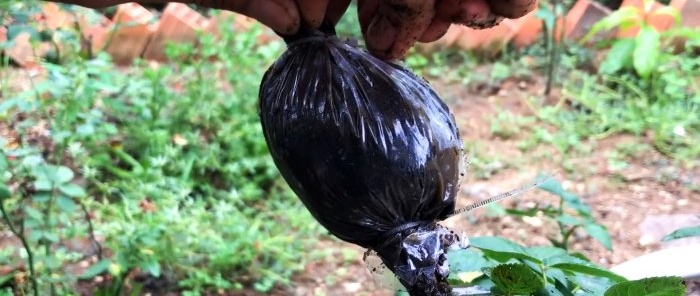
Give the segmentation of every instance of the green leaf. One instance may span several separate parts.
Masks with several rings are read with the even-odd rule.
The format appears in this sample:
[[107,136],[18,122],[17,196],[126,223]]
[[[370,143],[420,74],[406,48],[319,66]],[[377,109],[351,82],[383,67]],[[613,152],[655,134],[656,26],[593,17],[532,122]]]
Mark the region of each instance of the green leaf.
[[590,275],[604,277],[608,278],[616,282],[621,282],[626,280],[625,278],[612,272],[599,267],[592,266],[591,264],[569,263],[558,263],[550,266],[552,268],[557,268],[566,271],[577,273]]
[[625,39],[620,39],[615,42],[610,50],[607,54],[604,61],[600,64],[600,72],[604,74],[613,74],[625,68],[632,66],[632,59],[635,46],[635,40],[631,38],[623,38]]
[[544,287],[537,291],[532,295],[537,296],[566,296],[560,292],[556,287],[551,284],[547,283]]
[[52,181],[61,184],[66,183],[70,181],[74,178],[74,174],[72,170],[69,168],[64,166],[60,166],[57,168],[56,175],[56,179]]
[[660,33],[650,26],[642,26],[638,34],[635,39],[635,49],[633,53],[633,64],[636,71],[642,78],[648,78],[657,67],[658,61],[660,54]]
[[700,226],[696,226],[694,227],[689,227],[678,229],[667,235],[663,237],[661,241],[665,242],[668,241],[689,237],[700,236]]
[[0,287],[4,286],[7,283],[13,280],[15,275],[17,274],[17,271],[13,271],[5,275],[0,276]]
[[0,184],[0,202],[11,197],[11,192],[10,192],[8,187],[4,184]]
[[582,201],[578,196],[563,189],[562,184],[552,178],[550,178],[545,182],[539,185],[538,187],[543,190],[547,191],[562,198],[565,202],[568,205],[577,211],[581,215],[588,217],[591,216],[591,208]]
[[38,192],[32,196],[32,200],[38,203],[42,203],[50,201],[51,197],[51,194],[48,192]]
[[57,234],[56,234],[52,232],[45,231],[44,233],[43,231],[43,238],[44,238],[49,241],[49,242],[54,243],[58,242],[60,240]]
[[583,225],[584,230],[592,237],[599,241],[607,249],[612,251],[612,243],[610,235],[605,227],[592,221]]
[[537,246],[531,247],[526,249],[526,253],[531,256],[537,258],[545,263],[547,259],[558,256],[565,255],[568,253],[563,249],[559,248],[550,246]]
[[556,217],[555,216],[555,220],[565,225],[574,226],[578,226],[583,224],[583,222],[580,218],[565,214],[563,214]]
[[[9,166],[9,163],[5,155],[0,155],[0,172],[4,172],[8,170]],[[1,145],[2,145],[1,141],[0,144]]]
[[159,277],[161,273],[161,268],[160,264],[156,261],[147,261],[142,263],[140,267],[142,269],[150,274],[155,277]]
[[470,245],[483,251],[487,256],[499,261],[504,262],[510,259],[520,259],[529,260],[536,263],[541,263],[541,260],[528,255],[523,247],[515,243],[499,237],[475,237],[470,239]]
[[24,207],[24,211],[27,215],[28,217],[37,221],[43,221],[43,217],[44,215],[38,210],[33,207],[29,206]]
[[61,195],[59,195],[56,200],[56,204],[58,208],[67,213],[73,213],[76,209],[76,205],[72,198],[67,196]]
[[623,282],[612,286],[605,292],[604,296],[683,296],[685,293],[687,288],[683,283],[682,277],[654,277],[637,280]]
[[638,8],[630,6],[625,6],[617,10],[595,23],[591,28],[587,34],[580,40],[584,43],[588,41],[591,37],[602,31],[608,31],[614,28],[619,27],[627,27],[632,24],[639,22],[639,13]]
[[501,264],[492,269],[489,276],[499,290],[504,292],[508,295],[528,295],[533,293],[538,290],[542,289],[544,285],[539,275],[525,265],[520,263],[514,264]]
[[39,191],[50,191],[53,189],[53,185],[49,180],[45,179],[37,179],[34,183],[34,188]]
[[111,263],[111,261],[106,259],[104,259],[89,267],[80,277],[82,279],[90,279],[107,271],[107,270]]
[[80,197],[84,197],[87,195],[84,189],[78,185],[76,184],[70,183],[66,183],[68,184],[61,185],[59,188],[60,191],[68,196],[73,197],[79,198]]
[[605,291],[615,283],[611,280],[607,278],[603,277],[592,276],[579,274],[568,277],[569,281],[577,285],[584,291],[592,295],[603,295]]
[[495,266],[495,264],[485,258],[483,254],[470,248],[468,249],[461,249],[448,252],[447,257],[450,264],[451,274],[456,274],[461,272],[476,271],[480,271],[484,267]]

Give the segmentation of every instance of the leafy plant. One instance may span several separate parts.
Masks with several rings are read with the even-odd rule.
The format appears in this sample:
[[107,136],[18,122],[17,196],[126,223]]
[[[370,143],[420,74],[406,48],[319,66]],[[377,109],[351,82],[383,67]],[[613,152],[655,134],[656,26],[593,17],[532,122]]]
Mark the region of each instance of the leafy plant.
[[684,295],[686,288],[679,277],[655,278],[629,281],[623,277],[594,264],[579,254],[571,254],[560,248],[548,246],[525,247],[505,239],[497,237],[472,237],[470,241],[471,248],[449,252],[448,257],[451,263],[451,276],[450,280],[457,290],[467,287],[477,288],[491,295],[632,295],[644,296],[664,291],[662,295]]
[[614,40],[612,46],[600,68],[601,74],[614,74],[622,70],[633,69],[643,79],[648,79],[659,65],[665,46],[662,46],[662,34],[648,22],[653,17],[659,15],[668,15],[674,18],[675,25],[679,25],[681,21],[679,12],[672,6],[663,6],[654,10],[654,0],[644,0],[643,8],[632,6],[624,6],[602,19],[594,25],[581,42],[587,42],[593,36],[602,31],[609,31],[615,29],[628,30],[634,27],[639,27],[639,31],[634,38],[623,38]]
[[606,227],[596,222],[594,218],[591,208],[582,201],[580,197],[563,189],[562,185],[554,179],[549,179],[537,187],[559,197],[559,203],[556,207],[549,205],[542,205],[538,204],[534,207],[526,209],[518,209],[516,208],[506,209],[506,213],[516,216],[525,217],[533,217],[541,213],[546,217],[556,222],[559,229],[558,237],[549,237],[550,242],[555,246],[564,250],[569,250],[571,237],[578,228],[582,229],[609,250],[612,250],[612,242]]
[[[10,263],[20,271],[23,261],[35,266],[23,277],[37,284],[28,288],[15,277],[6,280],[20,292],[46,295],[65,295],[73,293],[76,283],[102,276],[106,283],[95,291],[96,295],[112,295],[120,292],[137,293],[139,285],[146,292],[153,288],[139,282],[159,281],[163,289],[195,294],[214,289],[236,290],[251,288],[264,292],[276,285],[288,283],[291,274],[303,267],[304,251],[321,230],[281,179],[267,151],[257,115],[257,91],[262,71],[284,48],[280,41],[258,45],[257,36],[263,31],[257,26],[247,32],[231,32],[227,27],[219,38],[201,34],[198,45],[172,44],[165,50],[174,63],[154,68],[139,60],[127,69],[116,69],[107,54],[99,53],[93,58],[73,54],[61,64],[43,63],[47,78],[33,81],[30,91],[18,92],[3,85],[0,107],[0,131],[12,130],[11,137],[0,142],[3,169],[0,181],[4,218],[0,225],[15,227],[14,235],[27,241],[26,247],[9,255]],[[68,272],[68,266],[94,256],[62,247],[70,239],[93,241],[97,236],[105,249],[104,255],[97,249],[97,261],[82,273]]]

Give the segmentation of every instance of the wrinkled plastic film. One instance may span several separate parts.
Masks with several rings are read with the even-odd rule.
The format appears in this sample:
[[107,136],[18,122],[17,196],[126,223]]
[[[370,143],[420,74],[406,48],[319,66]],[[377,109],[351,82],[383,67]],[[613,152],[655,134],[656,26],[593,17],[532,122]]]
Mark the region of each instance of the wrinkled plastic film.
[[[447,218],[454,210],[462,157],[462,145],[454,119],[447,107],[425,81],[401,66],[384,62],[333,36],[308,32],[304,38],[285,38],[289,45],[287,50],[266,72],[260,88],[260,116],[264,134],[273,159],[284,178],[313,216],[329,231],[341,239],[376,251],[394,273],[401,273],[402,284],[409,284],[423,272],[432,271],[434,279],[441,266],[427,267],[423,265],[436,265],[444,244],[434,242],[436,238],[444,237],[444,229],[436,228],[434,222]],[[419,250],[430,254],[423,257],[412,256]],[[419,239],[410,236],[419,232]]]

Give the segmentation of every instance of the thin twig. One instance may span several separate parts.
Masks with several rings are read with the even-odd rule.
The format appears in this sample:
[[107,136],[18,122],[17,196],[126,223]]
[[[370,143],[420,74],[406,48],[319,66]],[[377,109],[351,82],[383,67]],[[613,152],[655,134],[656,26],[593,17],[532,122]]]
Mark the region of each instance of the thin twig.
[[98,260],[102,260],[103,258],[103,253],[101,244],[100,244],[95,235],[93,226],[92,219],[85,205],[82,201],[78,201],[84,214],[86,220],[88,224],[88,228],[90,240],[92,241],[93,245],[94,248],[97,253]]
[[36,273],[34,265],[34,258],[32,250],[26,238],[23,233],[24,225],[24,219],[22,219],[21,227],[22,231],[18,231],[14,226],[4,206],[4,202],[0,200],[0,211],[10,230],[13,234],[19,238],[24,248],[27,253],[27,259],[29,267],[30,277],[32,283],[33,295],[38,296],[38,283],[36,277]]

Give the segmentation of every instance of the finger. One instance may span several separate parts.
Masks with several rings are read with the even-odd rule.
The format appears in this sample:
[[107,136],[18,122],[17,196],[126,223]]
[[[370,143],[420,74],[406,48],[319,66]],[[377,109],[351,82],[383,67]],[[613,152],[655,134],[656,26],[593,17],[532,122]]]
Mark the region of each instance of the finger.
[[[436,8],[436,18],[446,20],[452,23],[465,25],[474,28],[488,28],[497,25],[503,18],[493,13],[490,6],[486,2],[486,0],[468,0],[464,1],[454,0],[444,0],[439,2]],[[501,1],[499,0],[490,0],[493,1]]]
[[490,0],[488,4],[494,13],[500,15],[504,17],[513,19],[522,17],[532,11],[537,7],[537,0]]
[[330,0],[297,0],[297,4],[303,21],[305,25],[309,26],[314,29],[317,29],[321,24],[324,18]]
[[367,31],[379,6],[379,1],[375,0],[358,0],[358,20],[360,24],[361,29],[361,33],[364,35]]
[[325,17],[332,25],[336,25],[345,13],[351,2],[351,0],[333,0],[328,6]]
[[211,0],[193,0],[194,3],[200,6],[218,9],[224,9],[233,11],[253,18],[277,32],[284,34],[292,34],[296,33],[300,25],[300,18],[297,6],[292,0],[233,0],[229,1]]
[[426,43],[435,41],[439,39],[446,34],[452,24],[448,21],[436,18],[435,17],[431,23],[418,40],[420,42]]
[[405,55],[406,53],[423,34],[424,31],[428,28],[435,13],[433,8],[434,2],[422,0],[386,0],[380,2],[377,7],[370,23],[364,35],[368,49],[375,55],[381,58],[390,60],[399,58]]

